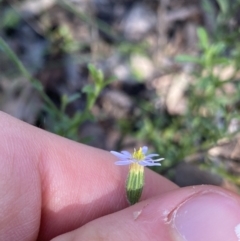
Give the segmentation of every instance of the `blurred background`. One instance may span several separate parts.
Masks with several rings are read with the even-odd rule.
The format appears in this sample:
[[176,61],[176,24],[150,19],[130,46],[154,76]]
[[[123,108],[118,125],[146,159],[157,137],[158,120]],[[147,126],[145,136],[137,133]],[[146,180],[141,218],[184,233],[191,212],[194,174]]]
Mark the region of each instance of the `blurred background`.
[[0,0],[0,110],[38,127],[76,141],[107,150],[132,150],[143,145],[149,146],[150,150],[165,158],[161,167],[153,169],[181,186],[200,184],[209,184],[218,185],[239,193],[240,181],[240,44],[240,0],[69,0]]

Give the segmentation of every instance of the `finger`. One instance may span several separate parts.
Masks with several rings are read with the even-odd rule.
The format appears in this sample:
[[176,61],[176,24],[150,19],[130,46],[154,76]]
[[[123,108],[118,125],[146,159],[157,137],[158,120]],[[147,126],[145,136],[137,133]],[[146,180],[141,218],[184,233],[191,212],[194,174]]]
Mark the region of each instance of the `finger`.
[[[125,182],[128,168],[115,166],[114,163],[115,157],[107,152],[83,145],[74,142],[43,131],[19,121],[3,113],[0,113],[0,159],[0,176],[4,177],[0,185],[0,189],[3,194],[0,203],[0,207],[7,207],[2,211],[4,219],[0,220],[0,235],[6,235],[2,237],[8,237],[8,235],[16,235],[12,231],[16,225],[20,229],[25,240],[32,240],[37,235],[41,218],[41,224],[39,240],[49,240],[49,238],[78,227],[98,217],[120,210],[128,205],[125,198]],[[177,188],[174,184],[162,177],[148,170],[146,171],[146,184],[144,190],[142,200],[153,196]],[[2,240],[11,240],[6,238]]]
[[102,240],[107,241],[128,241],[132,240],[145,241],[163,240],[166,241],[201,241],[205,240],[218,241],[236,241],[240,239],[240,198],[237,196],[220,188],[211,186],[196,186],[176,190],[142,202],[118,212],[98,219],[91,222],[76,230],[60,236],[51,241],[72,241],[76,240],[87,241],[98,241]]

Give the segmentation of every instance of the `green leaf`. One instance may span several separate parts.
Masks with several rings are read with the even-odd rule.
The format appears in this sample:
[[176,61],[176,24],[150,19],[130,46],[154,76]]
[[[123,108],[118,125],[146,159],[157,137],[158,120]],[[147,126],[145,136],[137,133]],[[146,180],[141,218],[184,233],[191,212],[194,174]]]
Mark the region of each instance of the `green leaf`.
[[97,79],[99,83],[102,83],[104,79],[104,76],[102,70],[98,70],[97,73]]
[[175,60],[179,62],[185,62],[196,63],[200,64],[201,63],[201,59],[198,57],[196,57],[188,55],[180,55],[176,56]]
[[229,1],[227,0],[217,0],[217,2],[220,8],[222,13],[225,14],[227,14],[229,9]]
[[68,97],[68,103],[72,103],[73,102],[81,97],[81,94],[80,93],[76,93]]
[[197,29],[197,34],[200,41],[200,44],[203,49],[207,50],[209,47],[209,40],[208,35],[205,29],[201,27]]
[[89,63],[88,68],[90,72],[91,77],[92,77],[94,82],[99,84],[103,82],[104,78],[103,72],[102,71],[97,69],[94,65],[90,64]]
[[92,85],[88,84],[89,85],[85,85],[82,90],[83,93],[94,93],[94,87]]

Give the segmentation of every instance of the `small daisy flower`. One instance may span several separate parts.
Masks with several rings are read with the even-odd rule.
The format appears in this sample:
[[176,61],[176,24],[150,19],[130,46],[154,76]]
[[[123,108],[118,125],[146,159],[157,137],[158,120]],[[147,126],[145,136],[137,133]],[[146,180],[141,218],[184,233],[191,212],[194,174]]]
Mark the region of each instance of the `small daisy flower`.
[[111,151],[111,153],[119,159],[114,163],[117,165],[129,165],[129,171],[126,184],[126,191],[128,202],[132,205],[138,202],[141,197],[142,192],[144,184],[144,167],[147,166],[161,166],[161,164],[157,163],[165,158],[154,159],[152,158],[160,155],[156,154],[151,154],[147,155],[148,148],[147,146],[143,146],[138,149],[137,151],[135,148],[133,154],[127,151],[123,151],[119,152]]
[[148,148],[147,146],[142,146],[144,147],[140,147],[137,151],[135,148],[133,154],[127,151],[121,151],[121,153],[113,151],[110,152],[115,156],[119,158],[120,159],[116,162],[114,163],[117,165],[129,165],[133,163],[136,163],[142,166],[161,166],[161,164],[156,162],[162,161],[165,158],[155,159],[151,159],[154,157],[160,156],[157,154],[152,154],[146,155]]

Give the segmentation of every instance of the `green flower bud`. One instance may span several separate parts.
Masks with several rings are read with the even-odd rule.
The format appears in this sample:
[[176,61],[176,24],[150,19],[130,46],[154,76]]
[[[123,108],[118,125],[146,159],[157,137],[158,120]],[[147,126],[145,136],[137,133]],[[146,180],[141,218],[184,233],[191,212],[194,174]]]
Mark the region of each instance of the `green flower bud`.
[[129,172],[126,184],[126,188],[127,198],[128,202],[132,205],[138,202],[141,196],[144,184],[144,167],[138,164],[139,163],[134,163],[130,165],[130,167]]

